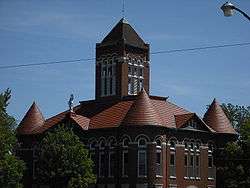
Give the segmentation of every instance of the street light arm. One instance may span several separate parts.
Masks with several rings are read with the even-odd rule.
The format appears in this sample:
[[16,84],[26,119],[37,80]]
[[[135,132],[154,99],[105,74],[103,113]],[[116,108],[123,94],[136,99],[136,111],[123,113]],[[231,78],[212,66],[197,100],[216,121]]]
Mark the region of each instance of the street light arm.
[[250,17],[244,12],[238,8],[234,6],[232,6],[232,8],[239,12],[250,21]]

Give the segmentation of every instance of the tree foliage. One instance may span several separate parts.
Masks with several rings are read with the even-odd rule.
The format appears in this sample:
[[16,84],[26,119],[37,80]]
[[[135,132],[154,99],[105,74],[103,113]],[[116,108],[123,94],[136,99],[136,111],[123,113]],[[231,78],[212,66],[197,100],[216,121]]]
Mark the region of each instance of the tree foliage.
[[224,158],[225,163],[223,168],[221,168],[224,180],[225,188],[250,188],[250,106],[247,107],[229,104],[222,104],[222,108],[232,124],[239,134],[239,138],[236,142],[228,143],[225,149]]
[[244,107],[246,106],[234,105],[230,103],[226,104],[224,102],[221,106],[224,112],[230,121],[233,127],[239,132],[241,127],[245,124],[248,119],[250,119],[250,106]]
[[7,114],[7,107],[9,103],[9,101],[11,97],[11,92],[8,88],[5,92],[0,94],[0,149],[0,187],[8,188],[9,187],[21,187],[20,181],[21,181],[25,167],[24,162],[18,159],[14,154],[14,149],[16,145],[16,141],[15,133],[14,129],[16,125],[15,119]]
[[46,135],[41,142],[38,166],[37,170],[38,176],[42,183],[49,184],[53,187],[57,187],[65,184],[69,187],[74,187],[85,188],[90,184],[95,182],[95,177],[92,170],[93,163],[89,157],[88,152],[85,148],[83,144],[79,139],[73,132],[73,131],[68,129],[63,126],[59,126],[58,128],[51,132],[46,133]]

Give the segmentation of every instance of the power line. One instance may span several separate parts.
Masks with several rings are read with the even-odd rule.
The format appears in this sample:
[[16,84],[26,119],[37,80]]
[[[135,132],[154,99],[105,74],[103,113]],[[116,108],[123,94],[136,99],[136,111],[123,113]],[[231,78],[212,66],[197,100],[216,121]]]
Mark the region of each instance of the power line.
[[[244,43],[238,43],[230,44],[218,45],[208,46],[189,48],[177,49],[169,50],[157,51],[149,53],[152,55],[163,54],[177,53],[180,52],[197,51],[209,49],[214,49],[231,47],[242,46],[246,46],[250,45],[250,42],[246,42]],[[59,61],[55,61],[40,63],[23,64],[15,65],[8,65],[0,66],[0,69],[8,69],[15,68],[28,67],[35,66],[48,65],[57,64],[74,63],[78,63],[82,62],[95,60],[95,58],[83,58],[81,59],[63,60]]]
[[218,45],[210,46],[198,47],[192,48],[178,49],[170,50],[160,51],[150,53],[153,55],[156,54],[173,53],[178,52],[195,51],[210,49],[223,48],[229,47],[244,46],[250,45],[250,42],[245,42],[247,43],[240,43],[230,44]]
[[54,61],[42,63],[38,63],[24,64],[14,65],[0,66],[0,70],[1,69],[15,68],[24,67],[36,66],[43,65],[59,64],[72,63],[79,63],[84,61],[88,61],[95,60],[95,58],[88,58],[84,59],[78,59],[70,60]]

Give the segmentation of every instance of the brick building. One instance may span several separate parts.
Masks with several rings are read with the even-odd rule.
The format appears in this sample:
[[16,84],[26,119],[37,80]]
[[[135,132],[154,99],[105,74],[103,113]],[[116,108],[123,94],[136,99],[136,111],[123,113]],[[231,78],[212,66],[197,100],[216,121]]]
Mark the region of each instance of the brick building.
[[76,133],[88,148],[95,165],[94,170],[97,177],[97,188],[142,188],[146,187],[165,188],[209,188],[216,187],[216,164],[216,153],[223,148],[226,142],[236,139],[237,135],[223,111],[218,102],[214,99],[203,118],[170,102],[167,97],[151,96],[149,84],[150,80],[150,67],[149,44],[145,43],[131,26],[122,18],[106,37],[101,42],[96,44],[96,87],[94,100],[82,101],[72,109],[61,113],[46,120],[34,102],[21,122],[17,130],[21,147],[19,153],[28,163],[28,170],[26,176],[26,187],[36,184],[36,178],[34,173],[36,156],[36,145],[43,134],[62,123],[73,126]]

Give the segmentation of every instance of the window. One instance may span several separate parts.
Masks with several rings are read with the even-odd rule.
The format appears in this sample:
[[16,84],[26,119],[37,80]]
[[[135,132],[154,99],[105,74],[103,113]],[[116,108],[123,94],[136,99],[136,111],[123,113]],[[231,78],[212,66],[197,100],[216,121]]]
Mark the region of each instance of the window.
[[146,140],[144,138],[140,138],[138,141],[138,176],[141,177],[146,177],[147,175],[147,162],[146,145]]
[[139,147],[146,147],[146,140],[144,139],[140,139],[139,142]]
[[175,153],[171,153],[170,156],[170,173],[169,171],[170,175],[170,178],[175,178],[176,177],[175,166]]
[[129,143],[129,139],[128,138],[124,138],[123,143],[123,147],[128,147]]
[[169,172],[170,178],[175,178],[176,176],[176,163],[175,159],[176,141],[172,139],[171,139],[169,143],[170,145],[170,160],[169,164],[170,162],[169,167],[170,165]]
[[114,95],[115,93],[115,88],[116,76],[115,78],[116,59],[112,58],[114,59],[109,59],[107,64],[107,59],[102,62],[101,65],[101,95],[104,96]]
[[140,80],[139,87],[139,91],[142,91],[143,87],[143,80]]
[[128,94],[131,95],[135,95],[140,91],[142,90],[143,86],[143,67],[144,69],[143,65],[142,60],[133,59],[129,58],[128,65],[128,77],[130,80],[128,82]]
[[195,148],[197,153],[198,152],[200,151],[200,147],[201,143],[198,141],[197,140]]
[[105,175],[105,153],[104,152],[100,152],[99,155],[99,177],[104,177]]
[[137,67],[134,67],[133,75],[137,76],[138,74],[137,69],[138,71]]
[[200,141],[197,141],[197,142],[193,140],[189,141],[186,140],[184,143],[185,147],[184,163],[185,177],[183,178],[188,179],[200,179],[200,151],[199,149],[201,144]]
[[143,68],[139,68],[139,76],[142,77],[143,77]]
[[133,78],[133,94],[137,94],[138,90],[138,78]]
[[108,76],[112,76],[112,66],[108,66]]
[[132,79],[130,77],[128,80],[128,94],[133,94],[132,87]]
[[196,157],[196,160],[195,165],[198,166],[200,165],[200,158],[198,154]]
[[211,153],[213,152],[213,147],[212,143],[209,143],[208,146],[208,152]]
[[194,143],[192,141],[190,144],[190,150],[193,151],[194,149]]
[[156,176],[162,176],[162,151],[161,144],[160,140],[157,140],[156,143],[156,149],[157,147],[156,154]]
[[170,155],[170,165],[173,166],[175,165],[175,154],[173,153],[171,154]]
[[99,146],[99,177],[104,177],[105,175],[105,162],[106,164],[105,155],[105,151],[104,153],[105,147],[105,142],[102,140],[99,144],[100,148]]
[[208,157],[208,167],[212,168],[213,166],[213,159],[211,155],[209,156]]
[[184,164],[186,168],[188,165],[188,156],[189,155],[185,154],[184,159]]
[[110,171],[108,171],[109,177],[114,177],[115,163],[115,152],[114,150],[116,143],[114,138],[111,138],[109,141],[109,164],[108,168],[109,166],[108,170]]
[[185,141],[184,146],[185,144],[185,151],[188,151],[189,147],[187,146],[189,146],[187,141],[186,143]]
[[114,177],[115,162],[115,152],[110,152],[109,155],[109,177]]
[[175,150],[175,141],[171,140],[173,141],[170,141],[170,148],[171,150]]
[[208,179],[211,180],[215,179],[216,174],[216,170],[214,165],[213,162],[214,162],[213,159],[213,154],[214,146],[211,141],[210,143],[209,141],[208,146]]
[[128,151],[126,150],[127,151],[123,151],[122,162],[122,176],[126,176],[124,177],[128,176]]
[[122,154],[122,175],[123,177],[127,177],[128,175],[128,168],[129,164],[128,157],[128,153],[129,139],[126,137],[125,137],[122,142],[123,149]]
[[200,179],[200,157],[201,156],[197,155],[195,157],[195,171],[194,176],[195,174],[196,179]]
[[146,163],[146,151],[142,150],[143,151],[138,151],[138,176],[141,177],[145,177],[147,175],[146,172],[146,166],[147,168]]
[[90,152],[89,152],[91,160],[93,161],[93,171],[95,175],[96,173],[96,165],[95,167],[96,161],[96,157],[95,153],[96,145],[96,141],[93,141],[90,145]]
[[209,154],[208,157],[208,179],[211,180],[215,179],[216,174],[216,170],[213,163],[213,158],[212,154]]

